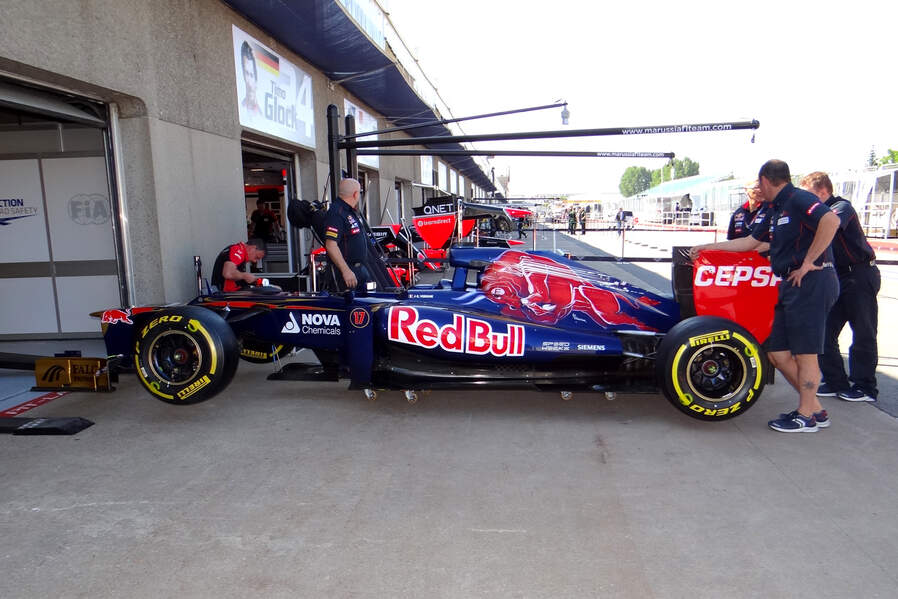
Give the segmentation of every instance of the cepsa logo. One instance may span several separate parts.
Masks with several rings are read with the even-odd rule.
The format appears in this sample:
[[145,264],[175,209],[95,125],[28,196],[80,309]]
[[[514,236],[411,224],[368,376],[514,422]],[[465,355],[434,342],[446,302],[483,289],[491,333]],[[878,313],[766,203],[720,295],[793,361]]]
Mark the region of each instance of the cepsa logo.
[[701,265],[695,270],[694,283],[695,287],[736,287],[743,283],[755,287],[775,286],[781,281],[780,277],[773,274],[770,266],[744,266],[726,265],[722,266],[708,265]]
[[525,335],[524,326],[507,324],[507,332],[494,332],[491,323],[457,314],[453,314],[451,323],[440,326],[432,320],[420,318],[417,308],[409,307],[391,307],[388,316],[388,340],[431,349],[439,347],[445,351],[477,355],[510,356],[524,356]]

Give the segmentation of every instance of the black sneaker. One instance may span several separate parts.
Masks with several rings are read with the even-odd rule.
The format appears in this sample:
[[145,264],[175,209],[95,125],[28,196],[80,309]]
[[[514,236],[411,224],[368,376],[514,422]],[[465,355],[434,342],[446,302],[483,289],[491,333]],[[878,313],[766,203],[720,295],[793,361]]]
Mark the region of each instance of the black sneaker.
[[802,433],[807,432],[814,433],[818,431],[818,425],[814,415],[809,418],[802,416],[797,410],[773,420],[769,421],[768,426],[772,429],[778,432],[791,433]]
[[876,401],[876,399],[868,395],[856,386],[846,391],[842,391],[837,394],[838,398],[846,401],[857,402],[871,402]]
[[818,387],[816,394],[819,397],[833,397],[837,396],[837,390],[824,381]]

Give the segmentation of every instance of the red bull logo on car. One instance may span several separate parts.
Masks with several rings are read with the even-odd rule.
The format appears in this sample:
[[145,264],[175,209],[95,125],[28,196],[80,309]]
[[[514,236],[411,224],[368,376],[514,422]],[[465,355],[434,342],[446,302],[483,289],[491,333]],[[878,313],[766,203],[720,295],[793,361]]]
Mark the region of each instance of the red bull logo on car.
[[524,356],[525,332],[524,326],[509,324],[504,332],[494,330],[490,322],[453,313],[451,323],[440,325],[434,321],[420,316],[418,310],[412,307],[394,307],[389,308],[388,321],[388,340],[429,349],[439,348],[445,351],[477,355],[508,356]]
[[101,319],[102,323],[114,324],[119,322],[127,324],[134,324],[130,318],[131,314],[131,309],[119,310],[121,309],[111,309],[103,312]]
[[[654,330],[638,318],[624,311],[625,307],[630,310],[639,310],[636,302],[615,291],[598,287],[566,265],[546,257],[510,250],[503,253],[484,270],[481,280],[481,288],[488,299],[500,305],[502,315],[553,325],[575,312],[586,316],[599,325],[631,325],[642,330]],[[652,300],[647,299],[644,305],[651,305]]]

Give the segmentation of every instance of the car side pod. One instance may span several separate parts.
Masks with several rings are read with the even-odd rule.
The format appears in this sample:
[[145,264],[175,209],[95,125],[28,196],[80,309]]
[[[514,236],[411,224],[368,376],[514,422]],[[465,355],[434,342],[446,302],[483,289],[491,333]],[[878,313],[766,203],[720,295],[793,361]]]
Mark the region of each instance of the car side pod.
[[677,409],[697,419],[713,421],[725,420],[741,414],[757,402],[767,379],[766,372],[769,366],[759,344],[750,332],[735,322],[720,317],[697,316],[684,320],[673,327],[665,336],[658,349],[656,361],[656,374],[659,386],[667,398]]

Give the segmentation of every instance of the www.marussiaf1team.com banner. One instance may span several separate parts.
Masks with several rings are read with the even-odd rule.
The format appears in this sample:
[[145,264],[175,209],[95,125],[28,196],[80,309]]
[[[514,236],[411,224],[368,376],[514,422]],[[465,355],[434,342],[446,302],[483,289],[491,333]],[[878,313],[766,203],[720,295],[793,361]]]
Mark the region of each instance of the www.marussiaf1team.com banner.
[[309,147],[315,147],[313,98],[311,77],[300,69],[271,50],[235,26],[232,26],[236,75],[239,122],[243,126]]

